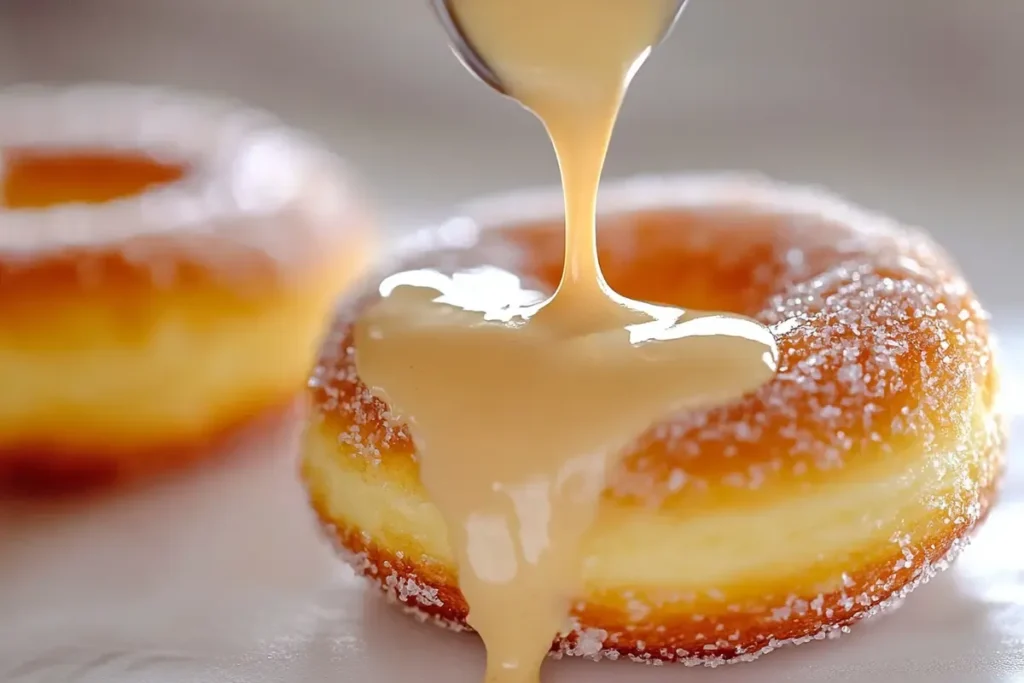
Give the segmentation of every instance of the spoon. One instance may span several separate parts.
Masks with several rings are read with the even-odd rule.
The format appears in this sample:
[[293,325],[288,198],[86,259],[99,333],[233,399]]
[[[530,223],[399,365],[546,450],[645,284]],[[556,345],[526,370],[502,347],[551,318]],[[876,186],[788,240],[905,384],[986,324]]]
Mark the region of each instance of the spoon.
[[[451,5],[451,0],[428,0],[448,36],[451,48],[462,64],[477,78],[502,95],[508,94],[499,79],[473,46],[461,27]],[[689,0],[676,0],[676,9],[670,13],[664,30],[655,42],[657,44],[663,41],[671,32],[688,1]],[[504,0],[513,2],[516,0]]]

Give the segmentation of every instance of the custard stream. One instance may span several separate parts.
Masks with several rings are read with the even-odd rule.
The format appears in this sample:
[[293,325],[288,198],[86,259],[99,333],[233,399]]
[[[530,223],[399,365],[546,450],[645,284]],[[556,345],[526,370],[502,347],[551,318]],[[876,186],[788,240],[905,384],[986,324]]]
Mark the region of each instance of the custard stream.
[[631,301],[610,290],[601,274],[596,251],[596,195],[608,144],[628,83],[666,27],[677,5],[670,0],[453,0],[450,7],[462,30],[514,98],[537,115],[548,130],[561,166],[566,212],[566,256],[561,284],[550,299],[526,288],[513,273],[490,266],[454,273],[425,270],[398,273],[381,283],[381,301],[367,311],[356,328],[357,365],[362,378],[410,428],[418,450],[421,480],[445,519],[459,570],[459,585],[470,607],[469,621],[487,647],[487,683],[536,683],[553,638],[573,627],[569,616],[574,599],[584,594],[581,542],[594,520],[608,474],[629,442],[656,420],[673,411],[732,400],[770,380],[775,370],[776,348],[769,330],[753,321],[730,315],[713,315]]

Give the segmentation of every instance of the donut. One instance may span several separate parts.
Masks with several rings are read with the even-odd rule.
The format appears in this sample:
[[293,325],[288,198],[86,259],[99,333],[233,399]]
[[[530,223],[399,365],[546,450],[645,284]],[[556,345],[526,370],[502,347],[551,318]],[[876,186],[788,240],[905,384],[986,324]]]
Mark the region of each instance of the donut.
[[[711,666],[752,659],[785,645],[835,637],[863,619],[900,603],[911,590],[948,565],[992,506],[1003,465],[1005,435],[988,317],[951,259],[926,234],[857,208],[826,192],[741,175],[627,180],[605,186],[599,206],[599,257],[612,288],[634,299],[748,315],[768,325],[780,344],[779,372],[767,385],[727,405],[671,415],[637,435],[608,479],[597,520],[582,542],[584,589],[574,599],[568,627],[553,643],[552,654]],[[353,323],[376,298],[380,279],[396,271],[429,266],[445,271],[492,264],[518,273],[526,286],[552,292],[561,272],[564,240],[560,193],[536,191],[478,203],[442,227],[414,234],[342,300],[309,386],[313,409],[303,443],[302,472],[312,507],[328,535],[347,561],[415,615],[463,630],[467,614],[444,524],[419,480],[416,449],[409,432],[359,380],[352,340]]]
[[232,103],[162,90],[109,85],[84,85],[70,88],[17,87],[0,92],[0,485],[5,489],[68,488],[112,482],[196,458],[259,419],[284,411],[300,399],[336,294],[365,270],[372,242],[371,221],[345,171],[333,156],[269,116]]

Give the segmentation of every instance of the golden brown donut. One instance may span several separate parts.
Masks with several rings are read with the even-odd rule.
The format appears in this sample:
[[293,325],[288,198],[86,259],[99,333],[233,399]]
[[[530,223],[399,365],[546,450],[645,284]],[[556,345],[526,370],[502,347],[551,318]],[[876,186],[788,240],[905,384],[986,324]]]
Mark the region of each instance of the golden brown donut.
[[[988,318],[952,261],[924,234],[855,208],[828,194],[746,178],[650,178],[605,187],[599,231],[600,259],[611,287],[630,298],[750,315],[771,327],[780,345],[780,371],[771,383],[729,406],[671,416],[639,435],[608,483],[598,520],[584,542],[585,590],[574,603],[572,629],[554,643],[553,653],[710,665],[751,659],[784,645],[832,637],[895,603],[955,557],[993,502],[1005,447]],[[304,442],[303,473],[313,507],[334,542],[356,568],[417,614],[463,629],[468,609],[460,591],[444,525],[418,479],[416,450],[407,431],[359,380],[351,334],[353,322],[370,302],[383,275],[415,267],[462,268],[491,263],[521,273],[528,287],[554,288],[560,274],[564,249],[559,196],[519,194],[470,208],[466,217],[409,239],[390,263],[344,300],[309,387],[315,410]]]
[[364,270],[371,239],[370,222],[336,159],[269,116],[232,104],[151,89],[96,85],[66,89],[20,88],[0,92],[0,488],[62,488],[101,483],[196,458],[242,427],[293,404],[308,376],[330,307],[338,291]]

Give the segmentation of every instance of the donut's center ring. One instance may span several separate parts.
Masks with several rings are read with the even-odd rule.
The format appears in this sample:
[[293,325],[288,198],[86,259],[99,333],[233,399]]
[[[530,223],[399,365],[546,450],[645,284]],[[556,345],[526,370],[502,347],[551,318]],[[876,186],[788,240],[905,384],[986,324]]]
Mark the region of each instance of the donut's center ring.
[[70,204],[101,204],[142,195],[151,189],[181,181],[190,170],[184,165],[158,161],[141,152],[122,150],[83,149],[79,150],[43,150],[31,148],[18,148],[5,151],[0,157],[0,206],[10,210],[35,210]]

